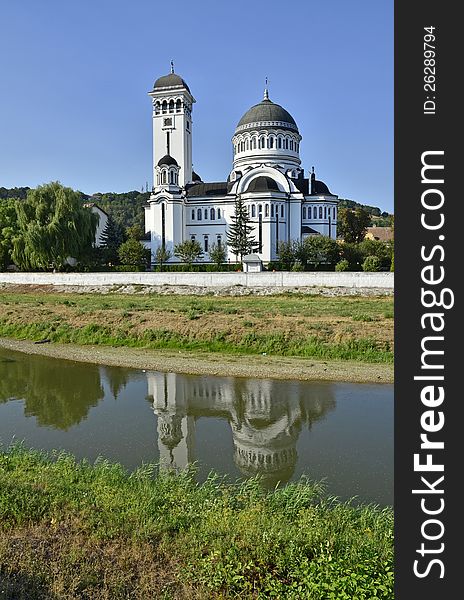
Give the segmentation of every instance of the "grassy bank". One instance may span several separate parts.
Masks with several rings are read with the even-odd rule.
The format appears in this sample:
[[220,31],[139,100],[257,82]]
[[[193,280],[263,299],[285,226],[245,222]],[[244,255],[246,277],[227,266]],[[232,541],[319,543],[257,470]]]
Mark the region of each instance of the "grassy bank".
[[269,493],[262,490],[256,480],[238,484],[228,484],[212,476],[203,484],[196,484],[191,474],[156,473],[155,466],[146,466],[130,475],[118,464],[77,462],[71,455],[60,454],[50,457],[18,446],[0,453],[0,598],[28,599],[89,598],[95,599],[148,598],[170,599],[219,598],[357,599],[392,598],[392,511],[368,506],[354,506],[323,497],[320,486],[303,481]]
[[232,355],[262,354],[290,357],[308,357],[319,359],[360,361],[370,363],[393,363],[393,297],[327,297],[292,294],[275,296],[245,297],[210,297],[154,295],[144,296],[121,294],[53,294],[40,292],[34,293],[4,293],[0,295],[0,336],[37,341],[45,339],[53,342],[86,345],[102,345],[224,353]]

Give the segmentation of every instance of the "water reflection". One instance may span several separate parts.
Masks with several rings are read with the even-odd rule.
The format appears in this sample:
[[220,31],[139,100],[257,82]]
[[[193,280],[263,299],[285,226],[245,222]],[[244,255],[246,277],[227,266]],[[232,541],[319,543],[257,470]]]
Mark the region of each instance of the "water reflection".
[[261,475],[265,485],[272,487],[277,483],[299,478],[303,473],[316,480],[327,478],[330,493],[346,498],[357,495],[367,502],[392,503],[393,449],[393,387],[386,386],[248,379],[244,378],[203,377],[99,366],[11,352],[0,349],[0,444],[9,444],[12,439],[23,440],[27,446],[49,450],[59,447],[91,461],[101,456],[121,463],[131,471],[144,462],[161,462],[171,467],[182,468],[196,460],[199,465],[199,478],[203,479],[211,469],[235,477]]
[[52,364],[49,359],[34,356],[32,360],[15,360],[0,356],[0,403],[13,399],[24,399],[24,416],[34,416],[40,426],[48,426],[63,430],[66,430],[85,419],[90,408],[97,405],[104,396],[104,392],[101,382],[99,367],[92,365],[62,361],[56,361],[55,368],[51,368]]
[[174,468],[183,468],[195,460],[196,433],[195,422],[198,417],[219,417],[228,420],[232,431],[234,462],[242,474],[248,477],[259,473],[267,485],[274,486],[278,481],[286,482],[292,477],[297,461],[296,443],[303,426],[309,427],[336,406],[332,385],[313,385],[309,397],[307,384],[295,382],[284,382],[273,380],[252,380],[229,378],[212,378],[192,377],[168,373],[151,373],[147,375],[149,397],[153,398],[153,408],[157,416],[158,446],[161,462]]

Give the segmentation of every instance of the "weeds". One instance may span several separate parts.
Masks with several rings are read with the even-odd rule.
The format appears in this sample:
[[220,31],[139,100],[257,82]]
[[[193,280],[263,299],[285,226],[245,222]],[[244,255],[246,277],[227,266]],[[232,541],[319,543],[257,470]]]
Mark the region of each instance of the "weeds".
[[266,598],[364,599],[393,597],[393,515],[391,509],[354,505],[325,497],[322,487],[304,479],[270,492],[264,490],[257,479],[232,483],[212,474],[203,484],[196,483],[192,470],[177,473],[161,470],[155,465],[145,465],[131,474],[118,465],[101,460],[92,465],[61,452],[49,455],[15,446],[0,453],[0,532],[0,593],[8,582],[26,581],[26,598],[45,598],[44,589],[50,591],[50,597],[64,597],[63,592],[76,594],[68,597],[115,598],[232,598],[241,597]]

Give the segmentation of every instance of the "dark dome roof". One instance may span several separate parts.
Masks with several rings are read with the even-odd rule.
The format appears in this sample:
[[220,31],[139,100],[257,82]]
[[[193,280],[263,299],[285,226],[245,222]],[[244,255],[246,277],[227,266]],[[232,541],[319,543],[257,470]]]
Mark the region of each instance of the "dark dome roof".
[[177,162],[173,157],[168,154],[167,154],[161,158],[158,163],[158,166],[169,165],[167,166],[175,165],[173,166],[178,166]]
[[175,73],[171,73],[161,77],[156,80],[154,84],[154,89],[165,88],[185,88],[190,92],[189,88],[185,81],[178,75]]
[[253,106],[243,115],[236,128],[242,127],[241,126],[257,122],[268,122],[277,121],[294,126],[288,128],[298,130],[296,123],[292,116],[281,106],[267,99],[263,99],[260,103]]
[[259,176],[251,181],[246,191],[249,192],[258,192],[279,191],[278,185],[276,181],[270,177],[266,176]]
[[314,190],[312,190],[312,194],[318,194],[323,195],[327,194],[328,195],[332,195],[328,187],[324,182],[317,180],[316,180],[312,183],[314,183]]

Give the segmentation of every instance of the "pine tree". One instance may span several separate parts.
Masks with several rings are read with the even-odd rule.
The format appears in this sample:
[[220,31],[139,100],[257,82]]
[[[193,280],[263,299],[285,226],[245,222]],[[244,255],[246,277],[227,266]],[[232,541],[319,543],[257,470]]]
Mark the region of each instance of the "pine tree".
[[239,255],[241,261],[243,256],[251,253],[256,250],[258,245],[252,233],[254,228],[249,217],[248,211],[242,198],[238,197],[235,202],[235,211],[233,216],[231,217],[232,223],[229,227],[227,234],[227,239],[228,245],[237,258]]
[[100,238],[100,247],[103,249],[106,263],[114,265],[119,263],[119,259],[118,250],[124,239],[123,231],[120,225],[114,220],[112,216],[109,216],[106,226]]

